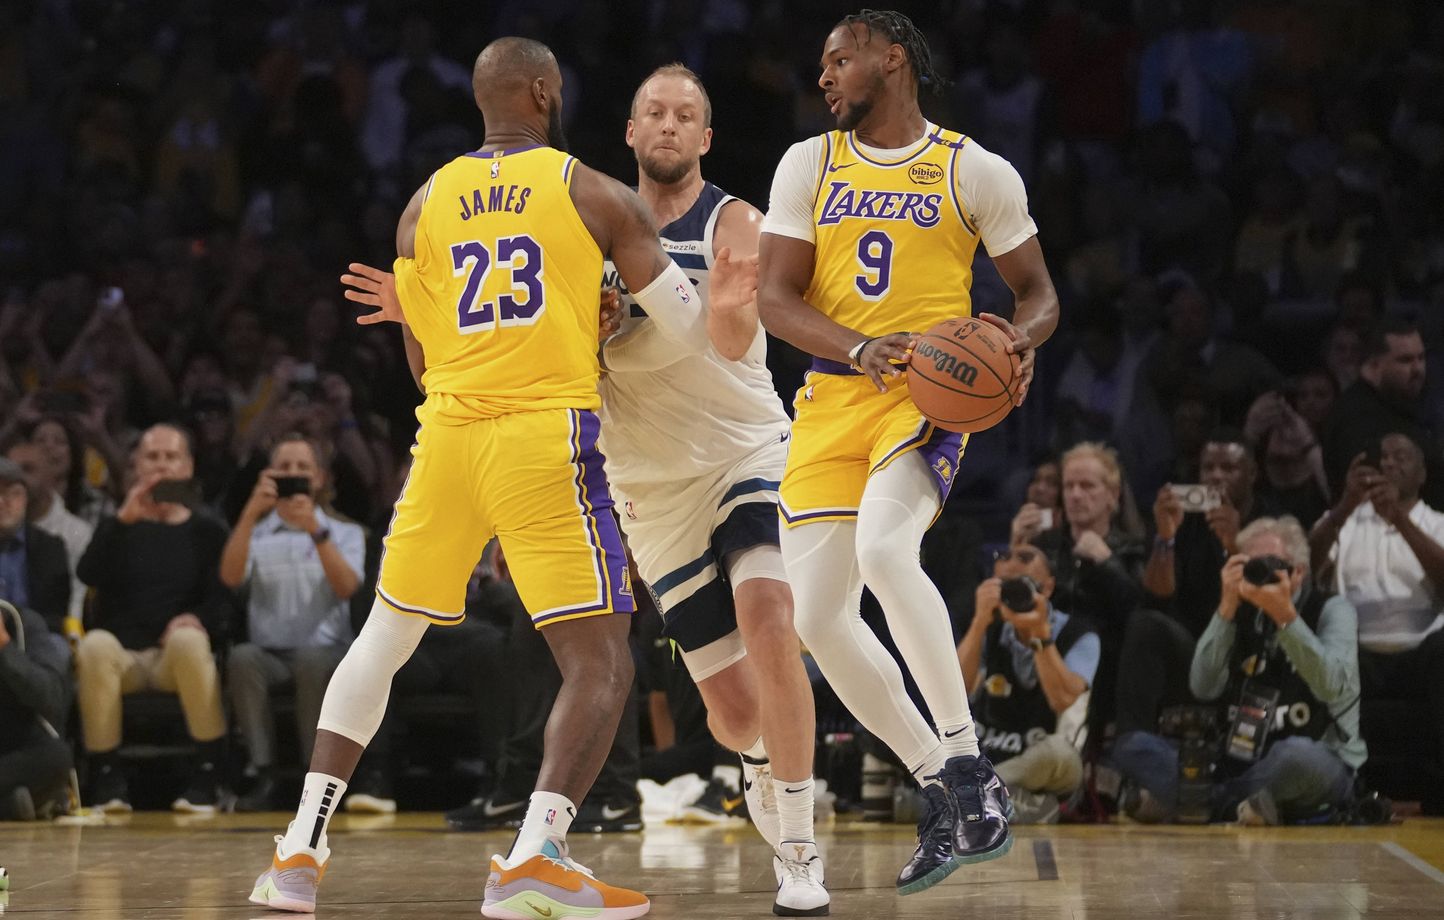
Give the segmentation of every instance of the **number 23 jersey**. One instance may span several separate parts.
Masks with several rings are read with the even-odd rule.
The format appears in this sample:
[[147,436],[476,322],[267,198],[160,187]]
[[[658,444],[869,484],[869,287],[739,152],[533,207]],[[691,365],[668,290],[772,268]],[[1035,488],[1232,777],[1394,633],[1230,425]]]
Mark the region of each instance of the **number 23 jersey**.
[[922,332],[941,320],[969,314],[973,259],[980,240],[993,258],[1005,254],[1036,234],[1022,181],[1011,165],[965,136],[928,123],[920,140],[904,149],[886,150],[865,146],[850,132],[833,131],[791,146],[777,169],[763,231],[813,242],[816,247],[812,280],[804,299],[830,318],[869,337],[902,331]]
[[407,321],[426,355],[424,420],[456,424],[515,412],[557,408],[596,409],[599,405],[597,344],[602,255],[568,193],[578,161],[559,150],[540,146],[459,156],[439,169],[430,179],[415,233],[415,258],[395,260],[398,293]]

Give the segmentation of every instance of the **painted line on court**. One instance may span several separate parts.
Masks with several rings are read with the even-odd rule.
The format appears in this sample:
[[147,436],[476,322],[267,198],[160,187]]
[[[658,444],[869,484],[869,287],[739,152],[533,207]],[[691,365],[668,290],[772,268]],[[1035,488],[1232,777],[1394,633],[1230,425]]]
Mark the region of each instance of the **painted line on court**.
[[1444,872],[1424,860],[1396,842],[1386,842],[1379,845],[1384,849],[1399,859],[1427,876],[1437,883],[1444,885]]
[[1054,851],[1050,840],[1043,839],[1034,841],[1033,851],[1037,872],[1037,876],[1039,881],[1057,880],[1059,876]]

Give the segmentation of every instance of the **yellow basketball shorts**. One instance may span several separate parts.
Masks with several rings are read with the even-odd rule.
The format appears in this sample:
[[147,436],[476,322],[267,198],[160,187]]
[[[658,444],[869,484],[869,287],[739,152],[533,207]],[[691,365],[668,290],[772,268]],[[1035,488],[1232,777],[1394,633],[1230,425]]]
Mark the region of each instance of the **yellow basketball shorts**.
[[601,422],[591,410],[554,409],[515,413],[457,424],[428,423],[424,408],[410,473],[398,500],[385,542],[377,590],[379,599],[400,612],[421,616],[440,625],[463,621],[466,585],[491,536],[498,536],[519,596],[537,626],[583,617],[635,611],[628,566],[597,442]]
[[780,506],[784,524],[789,527],[812,522],[854,519],[869,477],[909,452],[919,451],[934,476],[941,500],[945,501],[966,444],[966,435],[940,429],[925,420],[909,396],[906,375],[890,381],[887,393],[879,393],[871,380],[845,365],[816,358],[794,401],[795,413],[787,465],[780,487]]

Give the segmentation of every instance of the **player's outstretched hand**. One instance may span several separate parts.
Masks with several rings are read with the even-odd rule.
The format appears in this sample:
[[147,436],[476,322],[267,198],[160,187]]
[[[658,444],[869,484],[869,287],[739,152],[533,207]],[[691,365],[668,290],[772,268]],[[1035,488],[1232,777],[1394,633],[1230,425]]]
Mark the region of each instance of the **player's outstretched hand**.
[[341,283],[352,288],[344,291],[345,298],[353,302],[380,308],[375,312],[358,315],[356,319],[357,324],[366,325],[388,322],[406,323],[396,291],[394,274],[360,263],[350,263],[348,267],[350,271],[340,277]]
[[622,304],[619,287],[614,286],[605,286],[601,289],[600,300],[599,333],[599,340],[604,340],[620,331],[622,319]]
[[910,333],[893,333],[868,340],[857,355],[857,366],[874,384],[881,393],[887,392],[885,377],[895,378],[901,375],[912,356],[912,350],[917,337]]
[[723,247],[717,254],[709,278],[709,309],[720,312],[732,312],[740,310],[756,300],[758,273],[758,257],[754,255],[739,259],[733,258],[731,247]]
[[1035,353],[1028,333],[999,316],[989,313],[982,313],[976,318],[990,323],[1003,330],[1010,337],[1011,341],[1008,351],[1019,356],[1020,360],[1019,375],[1021,379],[1014,398],[1014,406],[1020,406],[1025,400],[1034,372]]

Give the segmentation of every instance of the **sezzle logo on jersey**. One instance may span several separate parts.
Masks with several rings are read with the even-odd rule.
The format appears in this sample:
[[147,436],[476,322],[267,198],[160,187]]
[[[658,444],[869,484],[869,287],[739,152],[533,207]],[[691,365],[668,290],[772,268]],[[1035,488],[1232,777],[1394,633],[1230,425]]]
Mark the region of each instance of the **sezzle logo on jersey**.
[[818,221],[819,226],[835,225],[847,218],[910,221],[922,228],[932,228],[939,223],[943,194],[896,191],[879,191],[855,188],[845,181],[832,181]]

